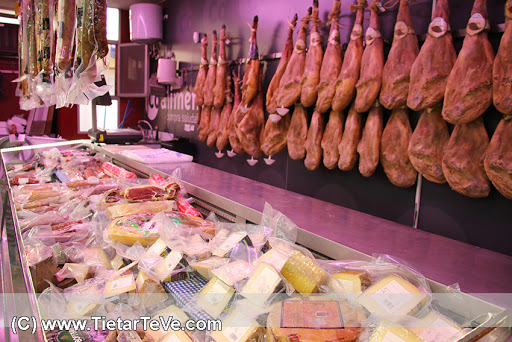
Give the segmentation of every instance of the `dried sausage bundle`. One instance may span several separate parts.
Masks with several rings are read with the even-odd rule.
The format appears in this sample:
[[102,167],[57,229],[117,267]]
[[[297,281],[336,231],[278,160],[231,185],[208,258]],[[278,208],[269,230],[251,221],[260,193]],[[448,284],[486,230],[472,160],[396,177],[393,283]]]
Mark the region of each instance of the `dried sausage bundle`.
[[61,71],[65,71],[70,66],[72,62],[70,59],[73,46],[73,42],[75,30],[76,10],[75,0],[59,0],[58,3],[57,18],[58,26],[57,31],[56,54],[56,65]]

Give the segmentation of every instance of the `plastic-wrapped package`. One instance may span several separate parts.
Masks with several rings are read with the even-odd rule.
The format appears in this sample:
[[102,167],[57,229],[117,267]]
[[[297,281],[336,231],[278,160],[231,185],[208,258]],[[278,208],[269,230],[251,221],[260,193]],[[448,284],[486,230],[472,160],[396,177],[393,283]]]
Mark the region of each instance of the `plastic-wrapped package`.
[[120,218],[124,216],[135,215],[142,215],[161,212],[164,211],[171,211],[176,210],[176,206],[175,201],[169,200],[171,201],[164,201],[148,202],[138,203],[122,204],[110,207],[107,209],[111,218],[113,219]]
[[217,277],[213,277],[199,293],[196,300],[196,305],[214,319],[217,319],[228,306],[235,293],[235,289]]
[[74,278],[78,283],[83,281],[87,278],[91,276],[90,269],[89,265],[85,264],[66,263],[61,270],[56,273],[57,280],[60,281],[65,278]]
[[218,266],[211,271],[212,275],[218,278],[228,285],[237,289],[240,290],[242,286],[238,283],[252,276],[255,270],[253,265],[261,254],[259,251],[254,248],[245,245],[239,242],[233,249],[230,258],[230,262],[224,265]]
[[107,36],[107,0],[94,0],[94,38],[97,45],[97,52],[96,52],[98,59],[104,58],[108,53],[109,50]]
[[280,212],[272,208],[272,207],[269,203],[265,203],[261,223],[262,226],[270,227],[273,231],[273,236],[282,239],[295,243],[297,238],[297,231],[298,227],[287,217]]
[[426,310],[419,318],[419,324],[413,324],[407,328],[414,333],[424,341],[427,342],[449,342],[458,340],[464,333],[463,329],[454,321],[433,310]]
[[68,72],[74,62],[70,58],[74,42],[76,11],[75,0],[58,0],[57,19],[58,26],[57,27],[56,59],[56,64],[61,73]]
[[229,315],[222,320],[222,329],[210,333],[211,338],[218,342],[239,341],[259,341],[264,339],[264,328],[254,319],[250,317],[247,317],[246,313],[238,309],[234,309],[229,314]]
[[56,281],[55,274],[57,270],[57,266],[56,261],[53,255],[53,248],[39,244],[36,245],[26,246],[25,251],[26,256],[36,293],[40,293],[49,286],[48,282],[55,283]]

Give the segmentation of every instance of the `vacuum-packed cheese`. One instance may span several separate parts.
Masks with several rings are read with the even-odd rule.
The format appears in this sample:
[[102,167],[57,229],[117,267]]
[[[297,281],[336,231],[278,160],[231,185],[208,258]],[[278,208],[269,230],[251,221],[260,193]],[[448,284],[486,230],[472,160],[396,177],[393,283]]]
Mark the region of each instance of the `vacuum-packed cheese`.
[[207,259],[195,261],[190,262],[189,265],[193,268],[206,279],[209,280],[212,278],[212,273],[211,273],[214,268],[217,268],[225,265],[229,262],[229,258],[212,257]]
[[455,340],[455,335],[459,334],[462,330],[455,322],[435,311],[431,311],[420,319],[422,323],[408,328],[410,330],[427,342],[449,342]]
[[371,336],[369,342],[424,342],[424,340],[419,337],[410,330],[406,328],[398,326],[391,326],[387,327],[381,324],[374,332]]
[[308,294],[317,292],[319,287],[325,279],[326,273],[320,268],[309,258],[296,250],[288,259],[281,270],[281,274],[291,283],[296,290],[302,294]]
[[230,286],[234,286],[238,282],[246,278],[250,277],[254,270],[254,269],[247,261],[243,260],[238,260],[212,270],[212,274],[217,277],[225,283]]
[[259,306],[264,306],[273,293],[277,292],[280,284],[282,284],[282,280],[280,276],[273,267],[261,262],[255,271],[240,293],[242,295],[255,304]]
[[227,306],[232,297],[235,292],[235,290],[225,283],[218,278],[214,276],[205,287],[198,295],[197,305],[214,319],[218,318]]
[[340,272],[333,275],[343,287],[346,293],[352,294],[356,294],[360,293],[365,290],[370,285],[370,281],[363,273],[351,272]]
[[222,330],[214,331],[211,333],[211,337],[217,342],[238,342],[259,341],[258,337],[263,334],[263,328],[256,320],[246,318],[238,309],[234,309],[222,322]]

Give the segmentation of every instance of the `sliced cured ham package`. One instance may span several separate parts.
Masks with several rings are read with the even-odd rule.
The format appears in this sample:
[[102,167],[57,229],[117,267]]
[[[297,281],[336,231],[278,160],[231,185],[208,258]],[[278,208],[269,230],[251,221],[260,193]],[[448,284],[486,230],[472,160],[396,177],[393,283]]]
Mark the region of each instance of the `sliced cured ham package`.
[[448,79],[445,94],[445,99],[443,107],[443,118],[447,121],[454,124],[463,124],[471,122],[480,117],[492,103],[492,68],[495,56],[493,48],[489,41],[487,32],[489,28],[487,16],[487,0],[475,0],[471,16],[466,29],[466,35],[463,45]]

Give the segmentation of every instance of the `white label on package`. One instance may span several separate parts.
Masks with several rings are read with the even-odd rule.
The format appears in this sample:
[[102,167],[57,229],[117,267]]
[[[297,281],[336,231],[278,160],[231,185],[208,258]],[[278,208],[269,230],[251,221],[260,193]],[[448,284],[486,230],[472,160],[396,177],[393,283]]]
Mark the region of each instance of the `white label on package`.
[[145,257],[150,257],[151,255],[155,256],[159,256],[165,249],[167,247],[164,241],[160,239],[158,239],[147,251],[145,254]]
[[246,234],[241,232],[237,232],[232,234],[221,244],[221,246],[217,248],[213,254],[214,255],[222,257],[223,256],[227,253],[238,243],[246,236]]
[[238,341],[242,338],[249,328],[247,327],[227,327],[222,333],[230,342],[234,342]]
[[176,251],[172,251],[165,259],[165,266],[167,270],[167,271],[171,271],[175,268],[182,258],[182,254],[180,252]]
[[384,335],[384,337],[382,340],[382,342],[407,342],[393,333],[389,331]]
[[354,283],[351,281],[343,279],[338,279],[338,280],[341,284],[347,293],[354,293]]
[[409,302],[410,302],[413,297],[414,296],[410,293],[402,286],[401,286],[397,281],[393,280],[385,286],[379,290],[375,292],[374,298],[388,313],[393,314]]
[[108,288],[110,290],[114,290],[128,287],[132,285],[133,283],[133,277],[129,276],[130,277],[125,277],[117,279],[118,280],[113,280]]
[[419,336],[420,337],[427,342],[436,342],[449,341],[451,337],[458,333],[460,331],[443,320],[439,318],[433,322],[430,327],[424,330]]
[[275,272],[268,268],[264,268],[252,286],[253,293],[260,294],[267,294],[274,289],[273,287],[280,278]]
[[217,280],[206,295],[207,297],[206,296],[207,301],[211,304],[215,304],[221,301],[226,295],[230,289],[230,287],[222,282],[223,281]]

